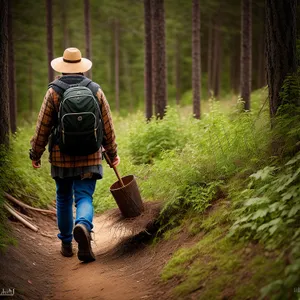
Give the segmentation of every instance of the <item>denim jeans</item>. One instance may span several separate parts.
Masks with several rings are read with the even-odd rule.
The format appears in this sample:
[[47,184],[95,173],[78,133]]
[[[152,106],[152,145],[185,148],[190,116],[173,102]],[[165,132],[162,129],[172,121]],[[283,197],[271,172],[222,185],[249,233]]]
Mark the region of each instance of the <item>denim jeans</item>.
[[76,215],[75,221],[75,225],[80,224],[84,224],[89,231],[91,231],[93,227],[92,223],[94,211],[92,203],[93,199],[93,194],[95,189],[96,183],[96,179],[80,179],[68,178],[62,179],[58,178],[55,179],[56,183],[56,196],[57,218],[57,222],[60,233],[58,234],[58,238],[62,240],[65,243],[71,243],[73,236],[73,198],[75,199]]

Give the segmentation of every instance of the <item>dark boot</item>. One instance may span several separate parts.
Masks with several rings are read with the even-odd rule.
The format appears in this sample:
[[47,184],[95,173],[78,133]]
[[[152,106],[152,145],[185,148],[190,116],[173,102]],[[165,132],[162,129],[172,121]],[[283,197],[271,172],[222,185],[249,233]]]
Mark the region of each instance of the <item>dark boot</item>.
[[70,257],[73,256],[72,243],[63,243],[62,241],[61,248],[61,254],[66,257]]
[[73,232],[74,238],[78,244],[78,258],[80,261],[87,262],[91,262],[95,260],[95,256],[92,250],[91,245],[91,236],[85,225],[81,224],[77,224],[75,227]]

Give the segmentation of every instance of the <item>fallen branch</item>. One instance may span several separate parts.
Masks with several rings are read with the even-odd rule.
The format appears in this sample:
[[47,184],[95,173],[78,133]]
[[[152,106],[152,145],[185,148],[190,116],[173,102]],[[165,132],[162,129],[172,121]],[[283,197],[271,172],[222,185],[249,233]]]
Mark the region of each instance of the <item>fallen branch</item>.
[[41,232],[40,233],[41,235],[45,237],[53,239],[54,237],[54,236]]
[[34,219],[20,212],[15,209],[14,210],[14,206],[13,208],[9,203],[5,202],[5,203],[8,207],[12,209],[22,217],[27,220],[30,221],[31,221],[33,220]]
[[56,211],[41,209],[32,207],[24,203],[19,200],[18,200],[12,196],[7,193],[4,193],[5,198],[10,201],[26,209],[28,209],[40,212],[49,214],[53,214],[56,215]]
[[23,218],[13,209],[6,204],[8,203],[4,203],[3,205],[6,210],[10,213],[17,219],[26,226],[36,232],[38,231],[38,228],[27,221]]

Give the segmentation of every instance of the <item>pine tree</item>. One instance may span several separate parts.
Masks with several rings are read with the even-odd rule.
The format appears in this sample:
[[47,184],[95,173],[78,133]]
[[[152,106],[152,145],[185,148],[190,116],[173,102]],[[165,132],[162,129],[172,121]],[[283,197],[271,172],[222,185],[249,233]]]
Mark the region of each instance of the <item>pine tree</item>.
[[151,0],[144,0],[144,22],[145,38],[144,42],[145,52],[145,60],[144,58],[145,66],[144,76],[145,96],[145,101],[146,119],[149,120],[152,116],[153,112],[152,105],[152,53],[152,47],[151,24]]
[[118,20],[114,20],[114,36],[115,54],[115,98],[116,108],[117,112],[120,112],[120,100],[119,96],[120,84],[119,63],[119,22]]
[[10,118],[10,129],[12,133],[15,133],[17,129],[17,114],[16,91],[15,70],[14,47],[12,21],[13,20],[12,15],[12,10],[13,0],[9,0],[11,1],[8,1],[8,41],[9,39],[8,46],[8,71],[9,81],[8,79],[9,87],[9,96]]
[[9,142],[9,110],[8,87],[8,0],[2,0],[0,7],[0,82],[1,86],[0,101],[0,145],[4,144],[4,145],[8,146]]
[[252,82],[252,0],[242,0],[242,26],[241,49],[241,96],[244,102],[244,110],[250,110],[251,80]]
[[285,78],[288,74],[296,71],[297,64],[296,61],[296,18],[297,0],[265,0],[266,14],[266,48],[267,70],[267,81],[269,89],[269,98],[270,114],[271,118],[274,118],[281,103],[282,102],[279,94]]
[[208,27],[208,42],[207,49],[208,47],[207,58],[207,84],[208,96],[211,97],[212,95],[212,75],[213,61],[212,57],[213,43],[213,32],[212,17],[210,14],[209,18]]
[[193,98],[193,113],[196,119],[200,119],[200,87],[201,65],[200,42],[200,9],[199,0],[192,0],[192,57],[193,62],[192,67],[192,76]]
[[46,0],[46,17],[47,23],[46,21],[47,35],[47,45],[48,65],[48,81],[51,82],[53,81],[54,77],[54,70],[52,69],[50,64],[53,58],[53,30],[52,11],[52,0]]
[[[90,13],[90,4],[89,0],[84,0],[84,15],[85,33],[85,46],[86,58],[90,59],[91,61],[92,56],[91,51],[92,53],[91,38]],[[92,78],[92,72],[90,69],[87,73],[87,77]]]
[[152,12],[152,20],[154,20],[152,25],[153,31],[153,40],[152,38],[153,48],[154,81],[155,89],[154,93],[155,105],[155,115],[162,119],[165,113],[165,109],[167,104],[167,91],[166,87],[167,83],[166,72],[166,62],[165,39],[165,19],[164,0],[151,0]]

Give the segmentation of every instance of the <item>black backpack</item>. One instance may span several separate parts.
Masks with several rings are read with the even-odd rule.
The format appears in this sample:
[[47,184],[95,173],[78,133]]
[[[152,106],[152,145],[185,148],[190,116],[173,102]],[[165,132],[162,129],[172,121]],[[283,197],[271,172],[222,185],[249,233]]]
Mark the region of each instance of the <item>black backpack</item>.
[[81,76],[74,77],[66,76],[69,81],[75,78],[75,82],[81,79],[81,81],[72,84],[66,83],[63,77],[50,83],[48,87],[51,87],[60,95],[58,116],[56,124],[53,134],[54,141],[52,143],[58,144],[61,152],[70,155],[85,156],[97,152],[101,146],[103,138],[103,125],[99,103],[96,94],[100,86],[85,77]]

